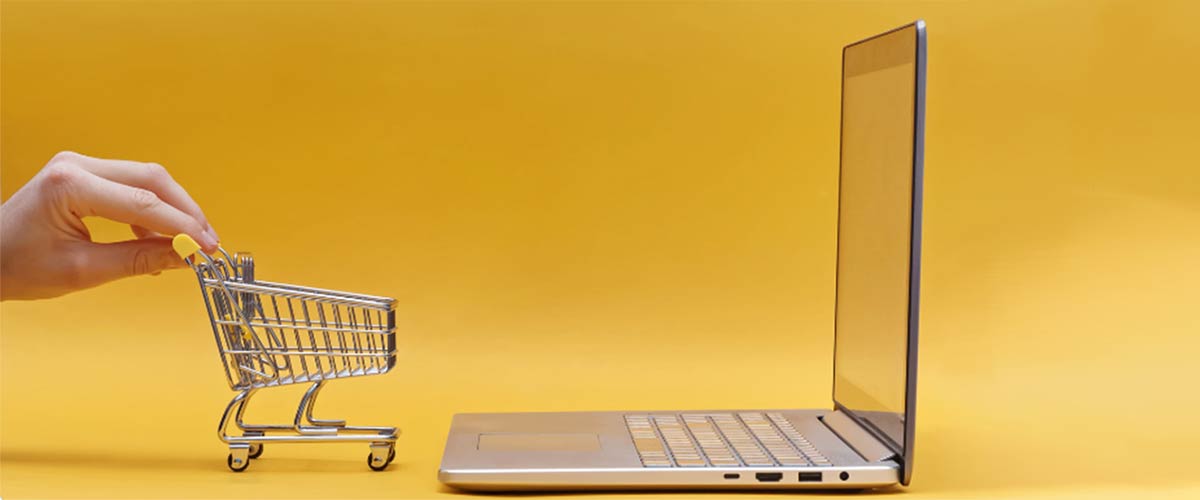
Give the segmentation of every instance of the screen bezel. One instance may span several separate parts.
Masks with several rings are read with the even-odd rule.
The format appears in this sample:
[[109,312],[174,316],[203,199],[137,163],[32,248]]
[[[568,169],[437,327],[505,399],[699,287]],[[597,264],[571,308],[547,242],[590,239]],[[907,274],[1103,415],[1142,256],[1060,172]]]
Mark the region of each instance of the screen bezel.
[[[833,400],[835,409],[845,414],[861,427],[869,432],[898,456],[901,484],[906,485],[910,482],[913,465],[915,426],[919,304],[923,185],[926,62],[926,29],[924,20],[917,21],[845,46],[842,52],[842,70],[840,112],[844,113],[846,52],[854,47],[902,30],[913,28],[916,39],[913,143],[910,254],[908,329],[906,353],[905,421],[903,433],[903,444],[898,444],[873,424],[839,402],[836,395],[837,366],[836,359],[836,297],[834,321],[835,343]],[[845,118],[842,114],[839,130],[839,194],[841,183],[842,136]],[[838,232],[842,231],[839,202]]]

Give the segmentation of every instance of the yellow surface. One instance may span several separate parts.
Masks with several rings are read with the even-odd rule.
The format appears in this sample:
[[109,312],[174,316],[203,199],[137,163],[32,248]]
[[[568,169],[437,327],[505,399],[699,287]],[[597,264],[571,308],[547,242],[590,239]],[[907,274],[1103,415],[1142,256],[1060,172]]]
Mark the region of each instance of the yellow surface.
[[173,250],[182,258],[185,259],[191,256],[201,249],[200,245],[195,242],[189,235],[180,233],[182,234],[175,235],[172,241]]
[[[59,149],[163,163],[203,206],[228,249],[254,251],[260,278],[397,297],[400,364],[387,376],[332,383],[317,413],[403,427],[396,463],[385,474],[367,471],[365,445],[273,446],[243,474],[229,473],[213,430],[228,397],[194,276],[179,270],[41,302],[2,304],[0,496],[24,497],[422,497],[446,494],[434,477],[451,414],[458,411],[587,410],[722,407],[821,407],[829,405],[840,46],[857,38],[924,16],[930,29],[925,269],[916,469],[907,497],[1200,497],[1198,402],[1200,193],[1195,151],[1200,122],[1198,4],[1139,2],[624,4],[14,3],[2,5],[2,192],[7,198]],[[251,417],[285,419],[296,390],[262,395]],[[108,240],[130,236],[127,229],[97,222],[94,231]]]

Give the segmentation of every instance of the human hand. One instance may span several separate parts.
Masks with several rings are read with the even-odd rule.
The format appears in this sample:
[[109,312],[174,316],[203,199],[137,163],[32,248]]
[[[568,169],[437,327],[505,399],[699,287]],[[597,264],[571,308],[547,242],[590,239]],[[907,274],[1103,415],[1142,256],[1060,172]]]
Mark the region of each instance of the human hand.
[[[34,299],[54,297],[129,276],[158,273],[167,269],[187,266],[173,251],[170,238],[162,236],[186,233],[197,241],[205,252],[215,252],[218,246],[218,237],[199,207],[159,164],[94,158],[71,152],[56,154],[44,168],[0,206],[0,299]],[[95,243],[81,219],[86,216],[99,216],[131,225],[136,239],[113,243]]]

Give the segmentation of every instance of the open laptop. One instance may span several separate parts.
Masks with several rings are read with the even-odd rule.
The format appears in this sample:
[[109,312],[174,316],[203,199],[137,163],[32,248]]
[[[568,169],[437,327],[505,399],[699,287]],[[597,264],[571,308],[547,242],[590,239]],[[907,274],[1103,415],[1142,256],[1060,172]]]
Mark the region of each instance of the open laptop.
[[913,463],[921,225],[926,38],[924,22],[919,21],[844,47],[843,54],[833,409],[642,411],[550,413],[460,414],[454,417],[439,472],[440,482],[465,490],[697,489],[868,488],[910,482]]

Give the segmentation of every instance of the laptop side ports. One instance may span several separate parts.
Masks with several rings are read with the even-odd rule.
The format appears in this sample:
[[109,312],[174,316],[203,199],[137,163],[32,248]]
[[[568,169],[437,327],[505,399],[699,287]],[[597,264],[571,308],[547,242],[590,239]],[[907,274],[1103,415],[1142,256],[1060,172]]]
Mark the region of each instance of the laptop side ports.
[[755,474],[756,479],[760,482],[777,482],[781,481],[783,477],[783,473],[773,472],[760,472]]
[[798,482],[822,482],[822,472],[800,472],[798,478]]

